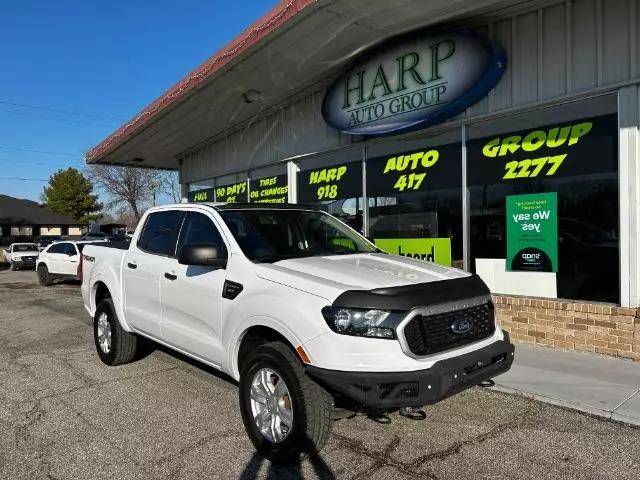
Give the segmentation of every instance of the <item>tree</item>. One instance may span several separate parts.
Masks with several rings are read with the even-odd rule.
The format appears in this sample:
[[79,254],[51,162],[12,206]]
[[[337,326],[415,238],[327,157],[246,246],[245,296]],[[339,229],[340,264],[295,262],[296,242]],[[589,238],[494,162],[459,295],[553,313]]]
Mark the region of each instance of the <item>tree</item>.
[[70,216],[83,222],[94,221],[100,217],[99,213],[103,206],[98,201],[98,196],[92,193],[94,187],[91,181],[84,176],[82,172],[75,168],[68,168],[56,171],[50,178],[48,186],[44,188],[41,199],[47,208],[54,212]]
[[164,194],[174,203],[181,203],[181,190],[177,172],[171,171],[160,171],[157,176],[158,184],[158,192]]
[[138,222],[146,207],[153,203],[159,184],[157,171],[139,168],[101,165],[93,165],[88,168],[88,176],[108,197],[107,207],[121,213],[129,211]]

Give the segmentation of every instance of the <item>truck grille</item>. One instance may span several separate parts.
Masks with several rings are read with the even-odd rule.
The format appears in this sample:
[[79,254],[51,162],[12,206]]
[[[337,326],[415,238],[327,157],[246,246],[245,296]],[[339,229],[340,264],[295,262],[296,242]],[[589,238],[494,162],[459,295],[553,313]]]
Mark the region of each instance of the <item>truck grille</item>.
[[[461,309],[428,315],[416,315],[404,326],[403,333],[409,350],[415,355],[421,356],[433,354],[475,342],[490,337],[495,331],[494,309],[491,302],[487,301],[481,304]],[[464,333],[454,333],[454,324],[460,320],[468,320],[472,327]]]

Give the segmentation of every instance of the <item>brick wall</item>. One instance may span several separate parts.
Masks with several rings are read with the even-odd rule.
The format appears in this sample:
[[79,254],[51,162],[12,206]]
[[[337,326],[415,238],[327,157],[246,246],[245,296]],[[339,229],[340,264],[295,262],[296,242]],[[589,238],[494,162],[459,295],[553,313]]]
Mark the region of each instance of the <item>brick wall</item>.
[[578,302],[498,295],[494,295],[497,320],[510,335],[512,341],[543,345],[564,349],[585,351],[627,358],[640,361],[640,310],[603,304]]

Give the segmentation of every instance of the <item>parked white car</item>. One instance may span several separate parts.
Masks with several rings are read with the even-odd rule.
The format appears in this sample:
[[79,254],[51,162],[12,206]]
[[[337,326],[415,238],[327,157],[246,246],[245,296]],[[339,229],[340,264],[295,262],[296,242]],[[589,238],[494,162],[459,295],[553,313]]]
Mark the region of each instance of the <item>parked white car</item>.
[[85,246],[89,244],[100,243],[105,243],[102,241],[57,241],[49,245],[41,252],[37,259],[36,270],[40,284],[47,286],[52,284],[55,279],[80,279],[80,256]]
[[3,250],[4,261],[9,264],[12,271],[22,268],[34,268],[39,252],[37,245],[33,243],[12,243],[7,249]]
[[295,205],[274,207],[251,204],[179,204],[148,209],[135,232],[128,249],[94,245],[84,247],[82,295],[85,307],[93,318],[95,346],[100,359],[109,366],[133,361],[141,337],[146,337],[222,371],[239,381],[240,411],[248,435],[259,452],[270,459],[292,458],[303,452],[318,451],[327,440],[336,412],[359,411],[375,415],[393,411],[423,419],[422,408],[507,371],[512,364],[514,348],[495,321],[493,305],[486,285],[475,275],[414,259],[387,254],[346,225],[324,212]]

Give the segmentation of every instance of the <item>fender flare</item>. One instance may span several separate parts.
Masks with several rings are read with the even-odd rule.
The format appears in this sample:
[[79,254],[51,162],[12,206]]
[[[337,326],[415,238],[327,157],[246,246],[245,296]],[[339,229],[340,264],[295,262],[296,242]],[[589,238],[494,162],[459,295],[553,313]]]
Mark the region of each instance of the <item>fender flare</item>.
[[113,286],[112,282],[101,272],[99,272],[91,278],[90,299],[91,312],[92,316],[95,315],[95,311],[97,306],[95,301],[97,288],[98,284],[100,283],[104,284],[110,293],[112,301],[116,310],[117,317],[120,324],[123,329],[128,332],[133,332],[126,321],[121,300],[118,297],[121,292]]
[[263,315],[256,315],[247,318],[240,323],[234,330],[229,339],[228,345],[227,358],[228,373],[238,382],[240,375],[238,361],[238,355],[240,346],[245,335],[252,327],[265,327],[273,330],[282,336],[295,348],[303,343],[286,325],[275,318]]

